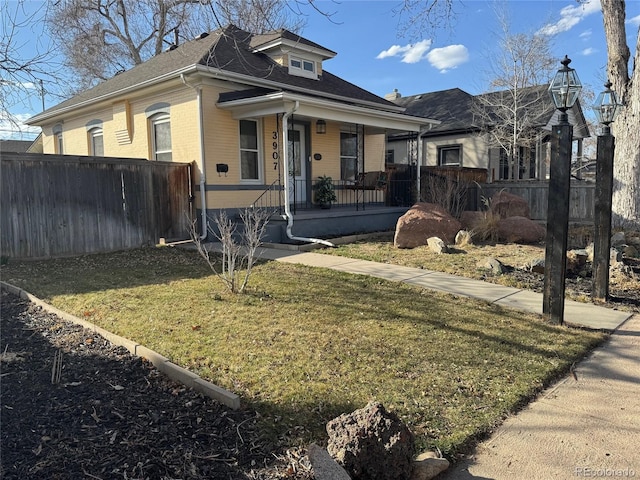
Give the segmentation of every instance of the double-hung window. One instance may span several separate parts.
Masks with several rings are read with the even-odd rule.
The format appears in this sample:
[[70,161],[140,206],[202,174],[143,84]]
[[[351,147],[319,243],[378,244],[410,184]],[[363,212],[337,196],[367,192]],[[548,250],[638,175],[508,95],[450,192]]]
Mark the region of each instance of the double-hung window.
[[260,180],[260,158],[259,143],[260,145],[258,122],[254,120],[239,120],[240,146],[240,164],[241,180],[250,182],[254,181],[256,182]]
[[462,166],[462,149],[460,145],[450,145],[448,146],[438,147],[438,166]]
[[64,154],[64,149],[62,129],[62,124],[56,124],[52,130],[54,142],[54,153],[60,155]]
[[151,144],[152,159],[158,161],[164,161],[168,162],[172,161],[172,152],[171,133],[170,118],[168,113],[159,113],[150,117]]
[[89,141],[89,145],[90,155],[95,156],[104,156],[104,141],[103,132],[102,128],[96,127],[88,130]]

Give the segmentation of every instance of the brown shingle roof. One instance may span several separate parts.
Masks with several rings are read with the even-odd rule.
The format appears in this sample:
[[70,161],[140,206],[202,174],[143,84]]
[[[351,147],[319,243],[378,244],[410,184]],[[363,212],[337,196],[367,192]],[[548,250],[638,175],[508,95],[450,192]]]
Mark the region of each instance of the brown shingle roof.
[[[373,103],[383,109],[398,110],[396,105],[376,95],[333,75],[324,69],[318,80],[314,79],[290,75],[287,67],[283,67],[263,53],[253,53],[252,42],[257,41],[255,36],[234,26],[228,26],[201,38],[187,42],[172,50],[161,53],[140,64],[33,117],[29,123],[36,122],[60,111],[114,95],[121,91],[148,83],[178,76],[182,72],[196,66],[206,67],[246,77],[247,84],[268,81],[273,88],[290,91],[301,91],[307,94],[327,94],[340,96],[346,103]],[[290,31],[273,32],[274,37],[281,34],[295,36]],[[300,37],[294,36],[307,44],[324,48]],[[257,40],[264,41],[266,36],[261,34]]]

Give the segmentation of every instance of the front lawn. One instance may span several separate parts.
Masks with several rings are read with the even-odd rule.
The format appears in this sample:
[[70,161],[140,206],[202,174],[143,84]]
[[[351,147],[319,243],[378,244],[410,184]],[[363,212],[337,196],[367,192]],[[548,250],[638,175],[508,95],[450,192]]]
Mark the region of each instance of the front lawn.
[[516,410],[605,338],[603,334],[547,325],[535,315],[510,310],[478,301],[439,294],[412,286],[328,270],[267,261],[256,265],[247,294],[234,296],[225,291],[221,281],[207,270],[196,252],[172,248],[150,248],[141,250],[45,261],[11,262],[1,268],[2,280],[21,287],[57,307],[146,346],[215,383],[241,395],[245,404],[260,413],[266,433],[289,445],[325,441],[324,424],[336,415],[359,408],[374,398],[396,412],[417,434],[420,448],[440,448],[449,458],[465,449],[496,426],[507,414]]

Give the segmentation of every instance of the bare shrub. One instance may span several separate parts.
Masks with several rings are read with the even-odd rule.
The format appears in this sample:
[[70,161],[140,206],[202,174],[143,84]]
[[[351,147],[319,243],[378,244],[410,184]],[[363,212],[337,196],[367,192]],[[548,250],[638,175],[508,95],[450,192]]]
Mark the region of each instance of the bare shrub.
[[496,242],[498,239],[498,226],[500,219],[500,215],[494,213],[491,208],[491,199],[481,195],[481,201],[484,207],[482,219],[476,223],[471,231],[472,238],[482,241],[487,241]]
[[219,240],[222,249],[220,257],[209,250],[200,238],[196,229],[196,222],[192,220],[190,232],[191,238],[200,254],[214,274],[218,276],[232,293],[243,293],[247,286],[253,267],[257,260],[257,250],[261,245],[266,231],[269,215],[264,209],[246,208],[239,214],[244,228],[241,233],[237,233],[237,226],[224,210],[219,213],[213,219],[218,231],[208,225],[209,233]]
[[460,218],[461,214],[466,209],[469,183],[459,178],[457,179],[444,175],[435,175],[430,173],[423,177],[425,181],[421,182],[423,192],[422,196],[427,202],[437,204],[446,210],[455,218]]

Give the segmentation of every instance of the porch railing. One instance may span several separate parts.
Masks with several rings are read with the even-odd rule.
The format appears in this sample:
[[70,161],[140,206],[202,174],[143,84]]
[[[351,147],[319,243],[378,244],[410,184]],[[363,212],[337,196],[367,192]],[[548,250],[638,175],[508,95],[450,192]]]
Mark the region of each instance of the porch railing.
[[[365,187],[357,184],[352,181],[342,180],[332,180],[337,200],[332,203],[332,207],[346,207],[360,209],[385,206],[412,206],[415,193],[415,183],[411,180],[404,179],[387,181],[384,187],[376,188]],[[285,195],[284,188],[280,181],[276,180],[264,190],[250,206],[266,210],[272,214],[282,215],[284,210],[284,199]],[[314,191],[313,186],[318,180],[314,180],[310,186],[306,180],[296,180],[291,183],[290,203],[291,209],[295,214],[297,210],[308,210],[321,207],[314,202]]]
[[284,204],[283,200],[284,192],[283,187],[281,184],[280,179],[277,179],[263,191],[259,197],[251,204],[251,207],[261,209],[267,212],[271,215],[275,214],[279,215],[283,215]]

